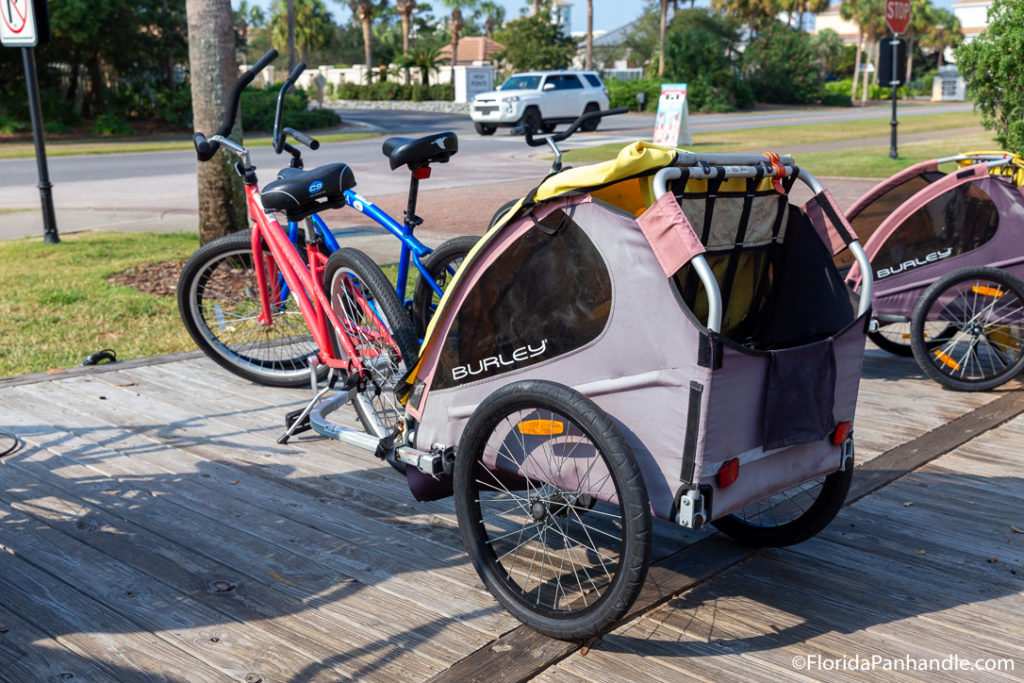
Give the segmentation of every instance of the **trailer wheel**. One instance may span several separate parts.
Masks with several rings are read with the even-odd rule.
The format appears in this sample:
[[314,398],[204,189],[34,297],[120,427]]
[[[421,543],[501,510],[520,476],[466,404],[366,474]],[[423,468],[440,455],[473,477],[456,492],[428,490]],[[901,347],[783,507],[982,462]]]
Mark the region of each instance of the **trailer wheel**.
[[[951,272],[931,285],[922,296],[914,310],[911,327],[911,341],[915,358],[923,371],[942,385],[958,391],[982,391],[996,388],[1019,374],[1024,367],[1024,283],[1004,270],[988,267],[968,267]],[[945,326],[945,330],[938,335],[925,339],[925,331]]]
[[587,639],[604,633],[626,614],[640,592],[650,560],[652,532],[648,498],[640,471],[628,445],[610,418],[593,402],[568,387],[546,381],[528,380],[506,385],[486,398],[472,415],[458,447],[454,472],[455,504],[462,538],[480,578],[499,602],[523,623],[552,637],[568,640]]
[[752,547],[782,547],[802,542],[814,536],[826,527],[840,510],[846,498],[852,478],[853,462],[851,457],[842,469],[830,475],[798,486],[752,504],[734,513],[711,522],[714,526],[737,542]]

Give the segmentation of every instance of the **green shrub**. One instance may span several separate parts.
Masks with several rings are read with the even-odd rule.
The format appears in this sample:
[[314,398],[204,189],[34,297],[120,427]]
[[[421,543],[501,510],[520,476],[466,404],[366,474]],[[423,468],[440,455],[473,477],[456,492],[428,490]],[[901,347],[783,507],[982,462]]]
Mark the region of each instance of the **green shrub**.
[[[334,126],[340,123],[340,117],[331,109],[308,109],[309,95],[305,90],[299,88],[285,96],[282,118],[283,125],[298,130],[309,130]],[[272,132],[274,122],[279,85],[264,89],[250,88],[242,92],[242,118],[243,130]]]
[[831,94],[827,94],[821,99],[821,104],[825,106],[838,107],[852,107],[852,100],[850,95],[833,93]]
[[5,134],[13,134],[27,129],[27,125],[24,123],[8,117],[0,116],[0,133]]
[[378,81],[370,84],[363,85],[352,83],[340,83],[333,91],[333,97],[344,100],[389,100],[412,101],[454,101],[454,86],[450,83],[425,86],[419,83],[409,85],[388,81],[382,82]]
[[[665,56],[665,76],[673,82],[687,83],[690,111],[722,112],[753,107],[754,102],[750,89],[736,73],[735,47],[740,37],[739,24],[729,18],[710,14],[705,10],[680,10],[673,19],[672,30],[666,39]],[[652,110],[656,109],[657,103],[655,96]]]
[[604,82],[609,92],[610,108],[625,106],[632,110],[636,110],[638,106],[636,96],[640,91],[645,94],[644,111],[656,112],[662,83],[671,82],[663,78],[647,78],[625,81],[610,76]]
[[163,89],[156,93],[156,116],[170,125],[182,129],[192,130],[193,126],[191,91],[187,82],[172,89]]
[[817,56],[811,37],[778,22],[764,29],[748,46],[744,54],[744,65],[749,76],[747,80],[757,100],[771,103],[804,104],[819,101],[823,93],[823,81],[818,69],[813,66],[817,64]]
[[43,124],[44,132],[50,134],[58,134],[70,132],[73,128],[62,121],[58,120],[46,120]]
[[93,134],[100,135],[129,135],[135,133],[131,127],[120,115],[108,113],[104,113],[97,116],[90,127]]

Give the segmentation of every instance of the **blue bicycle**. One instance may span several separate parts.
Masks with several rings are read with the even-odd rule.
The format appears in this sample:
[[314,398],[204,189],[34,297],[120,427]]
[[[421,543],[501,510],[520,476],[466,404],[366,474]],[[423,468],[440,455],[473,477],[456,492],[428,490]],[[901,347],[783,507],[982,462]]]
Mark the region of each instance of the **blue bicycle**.
[[[177,290],[179,313],[190,335],[201,350],[219,365],[245,379],[271,386],[303,386],[309,382],[309,358],[317,353],[316,345],[292,295],[267,250],[262,264],[254,264],[250,232],[246,230],[219,238],[200,248],[187,262],[179,279]],[[393,170],[407,165],[411,173],[406,212],[402,224],[351,188],[343,193],[344,199],[320,204],[319,210],[350,206],[386,229],[401,242],[395,291],[412,320],[418,335],[422,337],[446,286],[478,239],[471,236],[453,238],[432,250],[414,237],[415,228],[424,221],[415,213],[420,180],[430,177],[431,163],[445,163],[458,149],[457,136],[451,131],[415,139],[396,137],[385,139],[382,149]],[[309,135],[281,125],[285,95],[306,67],[302,62],[295,67],[278,93],[273,142],[276,153],[288,152],[291,156],[290,165],[278,174],[278,179],[294,178],[311,172],[304,171],[301,150],[288,142],[288,136],[315,151],[320,143]],[[301,256],[309,246],[327,256],[342,247],[321,217],[316,212],[300,222],[289,221],[289,237]],[[257,267],[280,284],[275,291],[272,325],[263,325],[259,320],[262,310],[257,284]],[[418,273],[412,298],[406,296],[412,266]]]

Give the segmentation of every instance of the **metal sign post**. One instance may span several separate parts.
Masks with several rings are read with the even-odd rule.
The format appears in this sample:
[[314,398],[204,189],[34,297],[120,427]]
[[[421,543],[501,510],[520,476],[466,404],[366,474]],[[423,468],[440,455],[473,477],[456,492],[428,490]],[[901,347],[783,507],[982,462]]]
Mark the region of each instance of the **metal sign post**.
[[897,92],[899,80],[897,75],[898,69],[898,63],[899,35],[895,34],[891,41],[892,59],[892,68],[890,73],[892,93],[891,92],[892,102],[891,135],[889,156],[892,160],[898,158],[897,143],[897,128],[898,124],[897,115]]
[[899,83],[898,75],[900,35],[905,32],[909,24],[911,8],[911,0],[886,0],[884,5],[886,23],[894,34],[891,41],[892,61],[890,76],[890,83],[892,90],[892,108],[890,158],[894,159],[898,158],[897,143],[897,90]]
[[[41,35],[44,43],[49,40],[49,28],[45,0],[0,0],[0,44],[9,47],[21,47],[28,94],[30,115],[35,145],[44,230],[44,243],[60,243],[53,204],[52,185],[48,176],[39,91],[34,53],[34,48],[40,41]],[[37,26],[37,5],[40,9],[41,20]]]

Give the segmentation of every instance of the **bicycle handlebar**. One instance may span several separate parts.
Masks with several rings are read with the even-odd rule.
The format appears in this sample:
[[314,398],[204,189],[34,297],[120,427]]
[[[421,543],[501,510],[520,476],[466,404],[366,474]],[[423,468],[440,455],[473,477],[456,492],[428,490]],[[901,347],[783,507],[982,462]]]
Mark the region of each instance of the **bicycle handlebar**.
[[543,136],[538,138],[533,137],[533,130],[529,127],[524,128],[525,141],[530,146],[541,146],[547,144],[549,139],[553,142],[559,142],[565,140],[577,131],[582,124],[591,119],[620,114],[625,113],[629,111],[628,107],[619,107],[613,109],[583,113],[571,124],[569,128],[562,132]]
[[[279,54],[276,49],[270,48],[252,67],[236,80],[230,92],[221,125],[215,134],[226,138],[231,132],[238,109],[242,90],[254,80],[257,74],[269,65]],[[192,136],[198,159],[205,162],[214,156],[220,145],[217,141],[209,141],[203,133],[197,132]]]
[[282,130],[286,135],[290,135],[295,139],[308,147],[312,150],[317,150],[320,145],[319,141],[304,132],[287,127]]
[[281,127],[283,110],[284,99],[287,92],[295,82],[307,66],[305,62],[299,61],[295,66],[281,87],[277,98],[273,131],[273,144],[275,152],[280,154],[285,144],[285,137],[282,133]]

